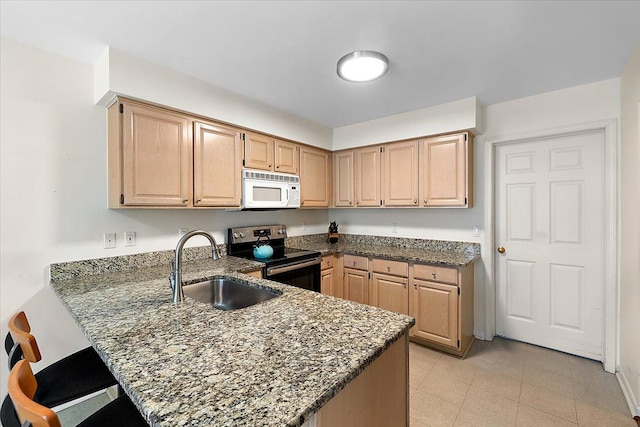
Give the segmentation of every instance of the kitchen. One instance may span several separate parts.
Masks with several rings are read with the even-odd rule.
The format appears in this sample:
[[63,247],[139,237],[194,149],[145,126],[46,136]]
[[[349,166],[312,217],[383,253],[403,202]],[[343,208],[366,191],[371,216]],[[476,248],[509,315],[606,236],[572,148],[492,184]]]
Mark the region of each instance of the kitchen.
[[[94,96],[94,66],[2,39],[2,315],[0,331],[6,335],[6,321],[10,313],[24,307],[34,324],[47,325],[39,334],[46,335],[41,345],[47,349],[44,363],[55,361],[86,342],[48,285],[48,265],[52,263],[175,248],[179,228],[208,228],[220,243],[225,241],[226,228],[267,223],[285,223],[291,235],[325,233],[330,219],[341,223],[340,233],[477,242],[482,244],[482,259],[489,259],[491,237],[484,234],[487,186],[484,153],[487,135],[507,135],[621,117],[621,83],[617,76],[576,87],[478,108],[476,99],[450,102],[382,120],[333,129],[290,115],[111,48],[109,56],[116,66],[110,69],[113,90],[142,99],[247,126],[326,149],[337,150],[376,142],[404,139],[409,125],[411,136],[436,134],[452,130],[474,128],[482,114],[484,130],[476,139],[474,208],[467,210],[352,210],[345,209],[250,212],[151,210],[107,210],[106,111]],[[628,270],[627,250],[621,252],[621,365],[636,369],[638,337],[628,330],[638,323],[631,307],[637,307],[638,299],[632,299],[631,283],[637,283],[637,270]],[[492,337],[491,316],[485,316],[487,266],[476,262],[475,335],[480,339]],[[624,230],[635,230],[634,206],[622,205],[620,216]],[[634,156],[622,156],[621,176],[637,173],[638,163],[630,163]],[[116,249],[103,249],[102,234],[116,232]],[[124,247],[123,232],[136,231],[137,241],[134,247]],[[637,153],[638,140],[623,139],[622,149]],[[472,237],[472,225],[481,227],[480,237]],[[55,316],[56,325],[49,325],[49,316]],[[622,185],[631,185],[633,179],[621,180]],[[626,243],[631,249],[638,241]],[[620,189],[626,194],[634,190]],[[29,179],[15,179],[27,175]]]

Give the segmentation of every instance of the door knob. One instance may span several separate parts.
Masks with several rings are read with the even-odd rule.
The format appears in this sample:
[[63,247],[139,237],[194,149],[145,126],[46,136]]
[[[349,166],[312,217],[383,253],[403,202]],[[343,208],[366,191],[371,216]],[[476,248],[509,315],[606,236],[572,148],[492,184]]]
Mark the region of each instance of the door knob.
[[504,247],[501,246],[497,248],[497,251],[502,254],[504,254],[506,251]]

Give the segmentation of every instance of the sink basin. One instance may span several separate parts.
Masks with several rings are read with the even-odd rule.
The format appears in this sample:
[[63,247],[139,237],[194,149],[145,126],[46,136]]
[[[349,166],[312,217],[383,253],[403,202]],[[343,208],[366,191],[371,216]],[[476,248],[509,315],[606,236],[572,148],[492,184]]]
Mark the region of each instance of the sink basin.
[[223,278],[216,278],[209,280],[182,286],[185,295],[202,302],[211,304],[215,308],[223,310],[233,310],[247,307],[279,296],[281,293],[276,291],[255,287],[233,279]]

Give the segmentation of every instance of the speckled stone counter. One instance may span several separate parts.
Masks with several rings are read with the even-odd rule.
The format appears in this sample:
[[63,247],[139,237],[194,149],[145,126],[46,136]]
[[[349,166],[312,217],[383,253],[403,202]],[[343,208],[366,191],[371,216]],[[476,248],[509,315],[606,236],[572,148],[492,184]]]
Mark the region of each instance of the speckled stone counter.
[[342,234],[336,244],[327,243],[327,234],[310,235],[287,238],[287,246],[319,251],[323,254],[340,253],[375,257],[460,267],[464,267],[476,261],[480,256],[480,245],[476,243],[415,239]]
[[219,276],[232,277],[260,287],[266,287],[283,292],[280,297],[240,310],[221,311],[189,298],[179,305],[172,304],[167,265],[126,270],[126,266],[140,266],[138,261],[122,261],[116,271],[104,273],[108,260],[94,260],[51,265],[52,287],[148,422],[154,426],[299,426],[333,397],[414,324],[410,317],[249,276],[236,272],[254,270],[262,264],[231,257],[224,257],[216,262],[206,259],[186,262],[183,269],[186,283]]

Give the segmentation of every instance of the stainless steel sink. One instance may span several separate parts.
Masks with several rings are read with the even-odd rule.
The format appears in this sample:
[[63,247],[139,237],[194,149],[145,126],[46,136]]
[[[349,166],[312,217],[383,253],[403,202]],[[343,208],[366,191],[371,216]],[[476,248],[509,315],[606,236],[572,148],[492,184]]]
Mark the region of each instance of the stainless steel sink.
[[232,279],[224,278],[216,278],[183,286],[184,295],[202,302],[211,304],[215,308],[223,310],[233,310],[243,308],[277,297],[281,295],[281,292],[252,286],[248,284]]

